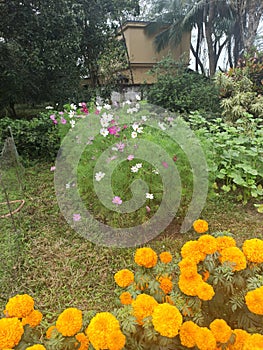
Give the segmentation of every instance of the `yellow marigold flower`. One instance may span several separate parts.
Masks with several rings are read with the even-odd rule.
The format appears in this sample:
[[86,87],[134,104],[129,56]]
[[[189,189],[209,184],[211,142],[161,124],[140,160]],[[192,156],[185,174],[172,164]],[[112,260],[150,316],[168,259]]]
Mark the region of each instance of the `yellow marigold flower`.
[[73,336],[80,331],[80,330],[82,326],[82,311],[76,308],[69,308],[65,310],[59,315],[59,316],[56,322],[56,327],[58,331],[59,332],[64,336]]
[[202,282],[202,278],[200,274],[197,273],[196,275],[191,278],[189,278],[185,277],[182,273],[179,277],[178,285],[181,291],[185,294],[191,296],[196,296],[196,287]]
[[127,269],[123,269],[119,271],[114,275],[115,283],[116,281],[117,285],[123,288],[127,287],[128,286],[134,282],[134,276],[133,272]]
[[178,265],[179,267],[181,272],[185,277],[190,278],[196,276],[197,272],[197,265],[195,262],[195,261],[188,257],[184,258],[178,263]]
[[208,231],[208,225],[207,221],[201,219],[197,219],[199,220],[194,221],[193,226],[194,229],[197,233],[202,234]]
[[217,342],[223,343],[227,343],[230,338],[232,334],[232,330],[228,325],[225,320],[221,319],[216,319],[211,323],[210,324],[210,329],[212,332]]
[[46,350],[46,349],[43,345],[39,344],[36,344],[32,346],[26,348],[25,350]]
[[24,332],[24,328],[23,328],[22,324],[18,318],[14,317],[15,318],[4,318],[0,319],[0,349],[7,348],[12,348],[16,346],[20,341]]
[[123,292],[120,296],[120,300],[123,305],[127,305],[131,304],[133,299],[132,298],[131,294],[128,292]]
[[27,316],[33,311],[34,307],[34,301],[32,297],[27,294],[25,294],[19,295],[19,294],[15,296],[9,299],[9,300],[4,311],[4,314],[8,317],[14,317],[23,318]]
[[251,335],[244,330],[242,329],[236,329],[232,331],[235,335],[235,340],[234,344],[229,344],[228,347],[229,350],[243,350],[243,347],[245,342],[250,336]]
[[250,239],[245,241],[243,244],[242,250],[246,257],[248,261],[255,263],[263,263],[263,240],[255,238],[254,239]]
[[198,349],[203,350],[212,350],[216,348],[216,340],[212,332],[206,327],[198,327],[195,338]]
[[214,290],[212,286],[205,282],[201,281],[201,282],[197,284],[196,289],[196,294],[199,298],[200,299],[206,301],[211,300],[215,294]]
[[248,292],[245,297],[246,304],[249,310],[254,313],[259,315],[263,315],[263,286]]
[[217,243],[216,238],[210,235],[206,234],[207,235],[200,236],[198,240],[198,246],[200,251],[205,254],[212,254],[216,252],[217,250]]
[[162,252],[159,256],[161,262],[166,264],[171,262],[172,260],[172,256],[170,252]]
[[157,263],[158,257],[155,251],[152,249],[148,247],[143,247],[145,248],[140,248],[136,250],[134,259],[137,265],[145,267],[147,268],[150,268],[154,267]]
[[256,333],[251,335],[245,340],[243,348],[243,350],[262,350],[263,348],[263,335]]
[[126,342],[126,338],[124,334],[119,330],[120,331],[116,331],[110,334],[107,338],[108,349],[111,350],[120,350],[124,347]]
[[162,303],[164,304],[160,304],[154,308],[154,310],[152,314],[152,322],[155,330],[161,334],[161,335],[169,338],[173,338],[174,337],[178,334],[180,326],[182,325],[182,316],[178,309],[174,306],[167,303]]
[[43,316],[41,312],[37,310],[33,310],[29,315],[22,319],[22,324],[23,326],[27,324],[31,327],[33,328],[39,325],[43,317]]
[[49,327],[46,332],[46,337],[47,339],[51,339],[53,330],[57,329],[56,328],[56,327],[57,326],[53,325]]
[[182,345],[187,347],[190,348],[195,346],[196,344],[195,337],[196,339],[196,332],[198,331],[198,327],[194,322],[190,321],[185,321],[180,328],[179,333],[180,340]]
[[160,282],[160,287],[165,294],[169,294],[172,290],[173,288],[173,284],[171,280],[172,279],[168,277],[164,277],[162,276],[158,278],[159,284]]
[[186,242],[181,249],[181,254],[182,258],[189,258],[191,259],[197,264],[205,259],[206,255],[206,254],[201,252],[199,249],[199,245],[198,241],[193,241],[189,240],[191,241]]
[[120,332],[120,328],[119,321],[111,313],[107,312],[102,312],[95,315],[90,322],[85,332],[87,335],[92,346],[97,350],[104,349],[109,349],[108,342],[111,341],[110,337],[116,333],[114,332]]
[[133,314],[136,318],[137,322],[141,325],[143,324],[143,319],[151,315],[152,315],[154,309],[158,304],[156,300],[151,296],[144,294],[139,294],[136,299],[132,302]]
[[221,263],[227,262],[231,263],[232,266],[233,264],[233,271],[238,271],[242,270],[246,268],[246,258],[242,251],[237,247],[230,247],[223,249],[220,254],[220,259]]
[[77,346],[79,342],[80,344],[80,348],[79,346],[78,350],[88,350],[89,344],[89,340],[87,336],[83,333],[79,333],[75,335],[76,340],[78,341]]
[[235,239],[229,236],[218,236],[220,237],[216,237],[217,245],[217,249],[220,253],[223,249],[230,247],[234,247],[236,246],[236,242]]

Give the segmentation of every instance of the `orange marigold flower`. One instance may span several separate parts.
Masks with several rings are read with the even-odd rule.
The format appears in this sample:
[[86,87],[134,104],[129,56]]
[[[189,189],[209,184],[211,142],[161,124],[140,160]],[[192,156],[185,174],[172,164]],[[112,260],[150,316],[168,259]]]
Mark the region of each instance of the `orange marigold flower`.
[[123,288],[127,287],[128,286],[134,282],[134,276],[133,272],[127,269],[123,269],[119,271],[114,275],[115,283],[116,281],[117,285]]
[[185,243],[181,249],[181,254],[182,258],[189,258],[191,259],[197,264],[205,259],[206,256],[207,255],[199,250],[199,245],[198,241],[192,241],[190,240]]
[[235,340],[234,344],[229,344],[228,347],[229,350],[243,350],[243,347],[245,342],[250,336],[251,335],[244,330],[242,329],[236,329],[232,331],[235,335]]
[[123,292],[120,296],[120,300],[123,305],[129,305],[131,304],[133,299],[132,298],[131,294],[128,292]]
[[4,311],[4,314],[8,317],[14,317],[23,318],[27,316],[33,311],[34,307],[34,301],[32,297],[27,294],[25,294],[19,295],[19,294],[15,296],[9,299],[9,300]]
[[196,276],[197,272],[197,265],[195,262],[195,261],[188,257],[184,258],[178,263],[178,265],[179,267],[181,272],[184,276],[188,278],[192,278],[192,277]]
[[139,294],[136,299],[132,302],[133,314],[136,318],[137,322],[141,325],[143,324],[143,319],[151,315],[152,315],[154,309],[158,304],[156,300],[151,296],[144,294]]
[[80,331],[80,330],[82,326],[82,311],[76,308],[69,308],[65,310],[59,315],[59,316],[56,322],[56,327],[58,331],[59,332],[64,336],[73,336]]
[[15,318],[4,318],[0,319],[0,349],[8,348],[12,348],[16,346],[20,341],[24,332],[24,328],[23,328],[22,324],[18,318],[14,317]]
[[172,256],[170,252],[162,252],[159,256],[161,262],[166,264],[171,262],[172,260]]
[[46,350],[46,349],[43,345],[39,344],[36,344],[32,346],[26,348],[25,350]]
[[56,331],[56,327],[57,326],[53,325],[49,327],[46,332],[46,337],[47,339],[51,339],[52,335],[52,333],[55,329]]
[[173,284],[171,280],[171,278],[162,276],[158,278],[159,284],[160,282],[160,287],[165,294],[169,294],[172,290],[173,288]]
[[31,327],[33,328],[39,325],[43,317],[42,313],[41,312],[37,310],[33,310],[29,315],[22,319],[22,324],[23,326],[27,324]]
[[251,335],[245,340],[243,348],[243,350],[259,350],[263,349],[263,335],[256,333]]
[[205,254],[212,254],[216,252],[217,250],[217,243],[216,238],[210,235],[206,234],[207,235],[200,236],[198,240],[198,246],[200,251]]
[[228,325],[225,320],[221,319],[216,319],[211,323],[210,324],[210,329],[212,332],[217,342],[223,343],[227,343],[230,338],[232,334],[232,330]]
[[208,270],[205,270],[202,274],[203,281],[206,282],[210,276],[210,274]]
[[180,328],[179,334],[180,340],[182,345],[187,347],[190,348],[195,346],[196,344],[195,337],[196,339],[196,332],[197,332],[199,327],[193,322],[191,321],[185,321]]
[[182,273],[179,277],[178,285],[181,291],[185,294],[191,296],[196,296],[196,287],[202,282],[202,278],[200,274],[197,273],[196,275],[191,278],[189,278],[185,277]]
[[157,263],[158,257],[155,251],[152,249],[148,247],[143,247],[145,248],[140,248],[136,250],[134,259],[137,265],[145,267],[147,268],[150,268],[154,267]]
[[220,237],[216,237],[217,245],[217,249],[220,253],[223,249],[230,247],[234,247],[236,246],[236,242],[235,239],[229,236],[218,236]]
[[207,221],[201,219],[197,219],[199,220],[194,221],[193,226],[194,230],[198,233],[200,234],[204,233],[208,231],[208,225]]
[[[116,337],[116,332],[121,332],[119,322],[111,313],[107,312],[102,312],[95,315],[90,322],[85,332],[87,335],[91,344],[96,350],[105,349],[109,349],[109,342],[111,345],[113,339]],[[123,341],[123,337],[121,337],[120,342]]]
[[197,284],[196,289],[196,294],[199,298],[200,299],[206,301],[211,300],[215,294],[214,290],[212,286],[205,282],[201,281],[201,282]]
[[203,350],[211,350],[216,348],[216,340],[212,332],[206,327],[198,327],[195,338],[198,349]]
[[254,239],[250,239],[245,241],[243,244],[242,250],[246,257],[248,261],[255,263],[263,263],[263,240],[255,238]]
[[242,270],[246,268],[246,260],[245,256],[241,250],[237,247],[230,247],[223,249],[220,254],[220,259],[221,263],[228,262],[232,265],[233,265],[233,271],[238,271]]
[[79,346],[78,350],[88,350],[89,344],[89,340],[87,336],[83,333],[79,333],[75,335],[76,340],[77,340],[79,344],[80,342],[80,348]]
[[120,331],[116,331],[110,334],[107,338],[108,349],[111,350],[120,350],[124,347],[126,342],[126,338],[124,334],[119,330]]
[[161,334],[161,335],[166,337],[171,338],[175,337],[178,333],[179,329],[182,324],[182,316],[178,309],[174,306],[167,303],[162,303],[164,304],[160,304],[154,308],[154,310],[152,314],[152,322],[155,330]]
[[245,297],[246,304],[249,310],[254,313],[259,315],[263,315],[263,286],[248,292]]

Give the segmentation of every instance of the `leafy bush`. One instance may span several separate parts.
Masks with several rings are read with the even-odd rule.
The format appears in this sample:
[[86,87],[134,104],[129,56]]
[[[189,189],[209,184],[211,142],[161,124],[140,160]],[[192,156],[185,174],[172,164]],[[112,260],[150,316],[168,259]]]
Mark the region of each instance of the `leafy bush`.
[[7,127],[11,127],[18,153],[25,162],[32,161],[53,161],[55,158],[60,145],[60,138],[57,131],[52,122],[45,113],[35,118],[28,120],[18,119],[20,120],[14,120],[7,117],[0,119],[0,149],[2,149],[5,139],[11,135]]
[[263,117],[263,87],[262,83],[263,75],[263,66],[262,59],[257,59],[254,57],[245,57],[244,59],[240,59],[239,64],[236,68],[231,68],[227,74],[223,73],[218,73],[215,79],[216,83],[220,90],[221,99],[222,99],[220,104],[223,110],[223,114],[228,119],[234,121],[246,115],[246,113],[252,114],[255,117]]
[[221,117],[209,122],[197,112],[191,114],[190,118],[191,128],[194,129],[202,144],[206,153],[207,159],[210,164],[210,171],[214,176],[215,186],[226,192],[231,192],[236,193],[237,200],[241,200],[245,204],[252,198],[262,198],[263,194],[263,150],[262,146],[263,142],[263,120],[260,118],[255,119],[247,113],[246,117],[236,120],[235,124],[224,121]]
[[176,62],[169,58],[167,58],[157,64],[152,73],[157,76],[157,82],[152,85],[149,89],[147,97],[149,102],[175,112],[188,112],[197,110],[216,113],[220,113],[219,95],[218,91],[213,81],[206,77],[196,72],[188,70],[182,63]]

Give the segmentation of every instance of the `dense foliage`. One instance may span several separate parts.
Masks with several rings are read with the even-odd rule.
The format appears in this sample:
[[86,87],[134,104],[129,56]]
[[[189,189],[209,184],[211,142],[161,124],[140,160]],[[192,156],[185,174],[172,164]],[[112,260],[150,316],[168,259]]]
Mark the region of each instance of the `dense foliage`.
[[185,64],[176,62],[170,58],[166,58],[159,62],[152,72],[157,76],[157,82],[152,85],[149,89],[147,96],[148,101],[153,104],[166,108],[174,112],[188,112],[196,110],[215,113],[219,113],[220,111],[218,92],[214,83],[208,78],[201,74],[187,69]]

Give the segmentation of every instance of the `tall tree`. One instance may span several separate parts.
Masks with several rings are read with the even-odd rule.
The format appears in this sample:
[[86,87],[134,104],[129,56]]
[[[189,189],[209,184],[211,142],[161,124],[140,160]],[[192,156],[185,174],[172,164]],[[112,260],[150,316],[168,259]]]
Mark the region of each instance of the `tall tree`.
[[[238,57],[242,51],[250,48],[255,39],[256,34],[260,18],[262,18],[263,4],[261,0],[201,0],[197,1],[191,0],[172,0],[174,1],[162,0],[157,2],[153,0],[153,9],[158,14],[155,18],[155,23],[149,25],[147,29],[149,34],[157,33],[156,40],[156,47],[158,51],[169,44],[177,46],[182,38],[182,33],[196,28],[197,32],[197,38],[195,47],[191,44],[191,49],[196,61],[195,68],[200,68],[204,73],[204,67],[200,57],[200,52],[203,45],[207,46],[209,61],[209,70],[211,75],[215,74],[216,67],[220,56],[224,48],[228,48],[230,64],[236,64]],[[255,13],[254,20],[252,20],[252,13]]]

